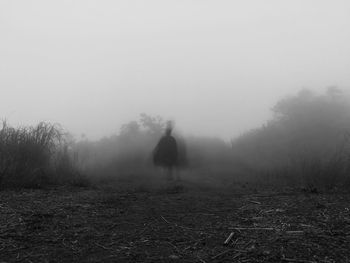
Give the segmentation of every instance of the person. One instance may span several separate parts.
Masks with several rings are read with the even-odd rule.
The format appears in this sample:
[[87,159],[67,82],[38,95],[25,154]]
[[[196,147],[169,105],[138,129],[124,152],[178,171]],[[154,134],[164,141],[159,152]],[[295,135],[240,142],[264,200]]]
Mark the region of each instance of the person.
[[[175,169],[178,164],[178,149],[176,139],[171,135],[172,131],[172,126],[168,122],[168,124],[165,131],[165,135],[160,139],[153,152],[153,161],[155,166],[161,167],[166,170],[168,180],[173,180],[173,173],[174,167]],[[179,180],[178,174],[177,176],[176,180]]]

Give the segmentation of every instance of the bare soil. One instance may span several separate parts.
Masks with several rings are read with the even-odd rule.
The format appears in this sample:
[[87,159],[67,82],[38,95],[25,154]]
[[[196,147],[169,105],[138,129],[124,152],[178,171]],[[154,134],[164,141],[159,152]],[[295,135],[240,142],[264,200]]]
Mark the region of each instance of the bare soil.
[[[297,191],[250,190],[242,187],[229,190],[211,189],[200,189],[183,183],[161,187],[157,189],[137,189],[125,191],[112,187],[90,188],[63,188],[40,190],[0,191],[0,262],[203,262],[350,262],[350,195],[346,193],[322,193],[314,194]],[[232,232],[231,239],[224,243]]]

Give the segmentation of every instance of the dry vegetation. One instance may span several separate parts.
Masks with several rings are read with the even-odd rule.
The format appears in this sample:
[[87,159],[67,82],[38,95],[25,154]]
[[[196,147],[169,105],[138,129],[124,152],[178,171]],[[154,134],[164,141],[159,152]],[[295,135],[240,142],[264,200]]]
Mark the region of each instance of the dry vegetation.
[[73,166],[67,150],[67,144],[65,135],[59,126],[43,122],[34,127],[21,127],[17,128],[11,127],[4,120],[0,132],[0,188],[4,188],[43,187],[49,185],[71,183],[75,181],[77,177],[77,171]]

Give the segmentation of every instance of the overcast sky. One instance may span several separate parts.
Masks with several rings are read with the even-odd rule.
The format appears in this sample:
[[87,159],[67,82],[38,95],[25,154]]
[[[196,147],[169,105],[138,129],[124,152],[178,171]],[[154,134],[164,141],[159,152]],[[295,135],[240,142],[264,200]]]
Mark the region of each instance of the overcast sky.
[[60,123],[78,137],[82,133],[93,139],[117,132],[122,124],[139,118],[140,113],[158,115],[175,120],[179,129],[184,133],[217,136],[228,139],[260,125],[271,117],[270,109],[279,98],[296,92],[304,86],[319,91],[333,84],[345,89],[350,87],[350,1],[346,0],[244,0],[216,1],[194,0],[93,0],[0,0],[0,118],[6,118],[13,125],[35,124],[42,120]]

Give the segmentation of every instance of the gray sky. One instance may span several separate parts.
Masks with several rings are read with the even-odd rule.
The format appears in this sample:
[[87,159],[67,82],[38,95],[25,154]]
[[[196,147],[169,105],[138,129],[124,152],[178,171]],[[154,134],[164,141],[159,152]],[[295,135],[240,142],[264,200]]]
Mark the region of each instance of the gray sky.
[[350,87],[350,1],[346,0],[243,0],[217,1],[193,0],[94,0],[0,0],[0,118],[7,118],[12,125],[25,124],[35,124],[42,120],[60,123],[78,137],[83,132],[94,139],[117,132],[121,124],[137,119],[142,112],[174,119],[179,129],[188,134],[220,136],[226,139],[236,136],[249,129],[260,125],[271,116],[270,109],[278,99],[305,87],[318,90],[334,84],[345,89]]

